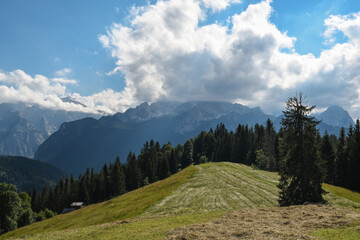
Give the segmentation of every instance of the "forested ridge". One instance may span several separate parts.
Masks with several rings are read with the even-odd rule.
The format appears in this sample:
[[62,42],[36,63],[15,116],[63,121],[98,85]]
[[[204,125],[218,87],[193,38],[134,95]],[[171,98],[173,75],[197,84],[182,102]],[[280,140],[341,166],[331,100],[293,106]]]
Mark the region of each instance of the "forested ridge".
[[[93,170],[87,169],[85,173],[76,178],[72,176],[61,179],[57,185],[51,189],[46,187],[40,191],[35,189],[29,194],[32,198],[32,207],[35,212],[47,208],[59,213],[73,201],[82,201],[89,204],[100,202],[151,183],[165,178],[192,164],[198,164],[206,162],[216,162],[227,161],[237,163],[241,163],[261,169],[271,171],[278,171],[281,160],[284,156],[283,129],[276,133],[271,121],[267,120],[266,126],[256,124],[253,128],[246,125],[239,125],[235,131],[228,131],[224,124],[220,124],[213,130],[203,131],[197,136],[189,140],[185,144],[174,147],[169,143],[162,146],[153,140],[144,144],[138,157],[133,153],[129,153],[126,163],[122,163],[118,157],[113,163],[105,164],[100,172],[95,174]],[[360,123],[358,119],[354,127],[350,126],[348,134],[342,127],[339,138],[326,132],[324,136],[316,135],[316,153],[320,159],[322,178],[324,182],[360,191]]]
[[40,161],[30,159],[25,157],[15,156],[0,156],[0,182],[11,183],[15,185],[19,191],[29,192],[35,187],[42,189],[43,187],[47,186],[47,187],[51,186],[52,187],[56,185],[60,179],[60,178],[66,176],[63,172],[51,165]]

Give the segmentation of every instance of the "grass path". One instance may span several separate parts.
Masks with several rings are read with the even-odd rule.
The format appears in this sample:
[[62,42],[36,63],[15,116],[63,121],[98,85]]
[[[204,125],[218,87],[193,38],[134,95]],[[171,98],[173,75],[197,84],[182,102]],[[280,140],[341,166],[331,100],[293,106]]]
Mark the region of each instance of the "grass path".
[[272,206],[277,206],[277,197],[278,191],[276,186],[278,177],[276,173],[270,173],[265,171],[255,170],[243,165],[231,163],[211,163],[198,166],[199,172],[193,175],[190,179],[171,194],[161,201],[148,209],[143,215],[146,216],[152,216],[160,214],[180,214],[219,211],[227,211],[241,209],[247,207]]

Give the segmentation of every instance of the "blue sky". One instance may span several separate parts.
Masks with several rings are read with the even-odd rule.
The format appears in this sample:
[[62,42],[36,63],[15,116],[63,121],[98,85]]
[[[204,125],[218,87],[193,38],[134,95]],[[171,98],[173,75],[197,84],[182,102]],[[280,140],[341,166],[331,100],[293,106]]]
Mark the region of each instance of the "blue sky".
[[[130,15],[132,7],[156,5],[158,1],[100,0],[65,0],[59,1],[37,0],[5,0],[0,2],[0,70],[6,74],[18,69],[34,78],[38,74],[50,79],[60,76],[76,80],[77,84],[67,84],[65,94],[69,95],[76,93],[81,96],[90,96],[110,89],[117,93],[122,93],[123,99],[126,77],[131,82],[131,76],[136,73],[121,69],[114,75],[105,74],[120,66],[118,60],[124,61],[124,56],[119,56],[114,52],[119,51],[119,47],[112,42],[108,47],[99,39],[101,35],[109,37],[116,27],[112,24],[116,23],[135,31],[130,23],[135,17]],[[337,39],[330,44],[323,44],[327,40],[323,35],[327,28],[323,22],[332,15],[344,15],[360,12],[360,0],[325,0],[313,1],[309,0],[299,1],[275,0],[270,3],[272,10],[268,21],[275,26],[283,34],[287,31],[287,36],[296,38],[293,47],[281,49],[282,52],[289,53],[295,52],[300,55],[312,54],[318,59],[322,51],[333,48],[336,43],[344,43],[349,40],[340,30],[331,35]],[[228,25],[230,31],[233,23],[226,21],[236,14],[240,14],[248,9],[249,4],[258,4],[262,1],[244,0],[240,3],[230,0],[226,0],[230,6],[219,10],[201,5],[206,17],[198,21],[198,28],[216,23],[220,26]],[[135,100],[119,109],[123,109],[143,100],[151,101],[164,99],[170,94],[162,94],[165,90],[150,94],[138,95]],[[239,95],[238,102],[253,105],[262,105],[257,101],[253,101],[253,97]],[[357,108],[350,100],[346,102],[339,102],[338,105],[345,104],[348,108],[353,107],[354,115]],[[270,105],[262,107],[269,112],[280,112]],[[136,13],[139,17],[150,9],[141,9]],[[224,99],[220,96],[213,100],[223,100],[236,101],[236,98]],[[71,69],[65,74],[58,74],[62,69]],[[302,86],[292,91],[302,90],[307,87]],[[197,99],[192,93],[188,100]],[[324,99],[320,100],[320,106],[327,107],[322,103]],[[12,84],[7,81],[5,85],[9,87]],[[279,91],[276,87],[272,87],[275,92]],[[283,96],[278,99],[284,100],[287,96]],[[263,96],[261,92],[259,89],[258,96]],[[189,76],[201,76],[194,73]]]

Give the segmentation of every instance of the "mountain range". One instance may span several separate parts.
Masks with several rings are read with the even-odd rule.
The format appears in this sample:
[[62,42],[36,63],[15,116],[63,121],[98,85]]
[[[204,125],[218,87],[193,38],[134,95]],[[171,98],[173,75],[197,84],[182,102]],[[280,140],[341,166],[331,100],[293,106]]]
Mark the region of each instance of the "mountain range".
[[[23,156],[32,158],[38,146],[49,136],[56,131],[62,123],[91,116],[92,117],[98,118],[98,115],[79,112],[72,112],[61,110],[54,110],[24,103],[0,103],[0,155],[10,155]],[[68,98],[63,101],[70,101]]]
[[129,151],[138,153],[145,142],[151,140],[158,141],[162,144],[169,142],[173,145],[182,144],[190,138],[195,136],[204,130],[215,128],[217,124],[224,123],[228,129],[235,129],[239,123],[253,125],[256,123],[265,123],[266,120],[273,117],[262,112],[260,108],[251,108],[238,104],[234,104],[222,102],[188,102],[184,103],[168,102],[160,102],[151,104],[144,103],[123,113],[118,113],[114,115],[103,117],[98,120],[91,118],[87,118],[62,124],[59,130],[53,134],[42,144],[39,147],[35,154],[35,159],[41,160],[51,164],[68,173],[78,174],[84,171],[88,167],[92,167],[97,170],[102,167],[105,162],[114,161],[118,155],[122,161],[125,161]]
[[[217,124],[224,123],[227,129],[234,130],[240,124],[247,124],[253,127],[256,123],[264,125],[268,117],[272,120],[276,129],[280,129],[281,118],[266,114],[258,107],[252,108],[239,104],[234,104],[222,102],[188,102],[184,103],[172,102],[159,102],[151,104],[144,103],[123,113],[103,117],[98,120],[91,118],[86,118],[70,122],[63,123],[58,131],[54,133],[43,143],[39,147],[35,154],[35,158],[53,165],[67,173],[78,174],[83,172],[88,167],[99,170],[105,162],[112,162],[118,155],[124,163],[130,150],[138,154],[145,142],[151,140],[158,141],[162,144],[169,142],[174,146],[182,144],[188,139],[197,135],[203,130],[207,131],[211,128],[215,128]],[[334,106],[314,117],[322,121],[319,126],[322,135],[326,130],[329,134],[338,134],[342,125],[347,127],[354,122],[346,111],[339,107]]]

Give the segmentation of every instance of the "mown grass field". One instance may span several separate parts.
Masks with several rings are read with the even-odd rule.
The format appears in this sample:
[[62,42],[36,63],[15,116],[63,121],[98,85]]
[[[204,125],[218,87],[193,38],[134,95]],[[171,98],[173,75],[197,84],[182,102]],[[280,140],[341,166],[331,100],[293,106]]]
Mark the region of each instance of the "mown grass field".
[[[17,238],[28,239],[163,239],[172,235],[175,229],[181,229],[186,228],[190,225],[208,222],[226,216],[229,211],[237,211],[243,209],[262,209],[266,208],[277,209],[277,200],[278,190],[276,186],[278,182],[278,174],[254,169],[240,164],[228,163],[210,163],[197,166],[192,166],[169,178],[123,195],[106,202],[92,205],[71,213],[60,215],[48,220],[31,225],[3,235],[0,239]],[[346,207],[350,209],[360,208],[360,195],[345,189],[329,185],[324,185],[324,189],[331,193],[326,194],[326,198],[330,205]],[[320,239],[330,233],[325,229],[315,231],[314,235]],[[358,230],[359,224],[346,226],[350,235]],[[345,229],[342,227],[334,232]]]

